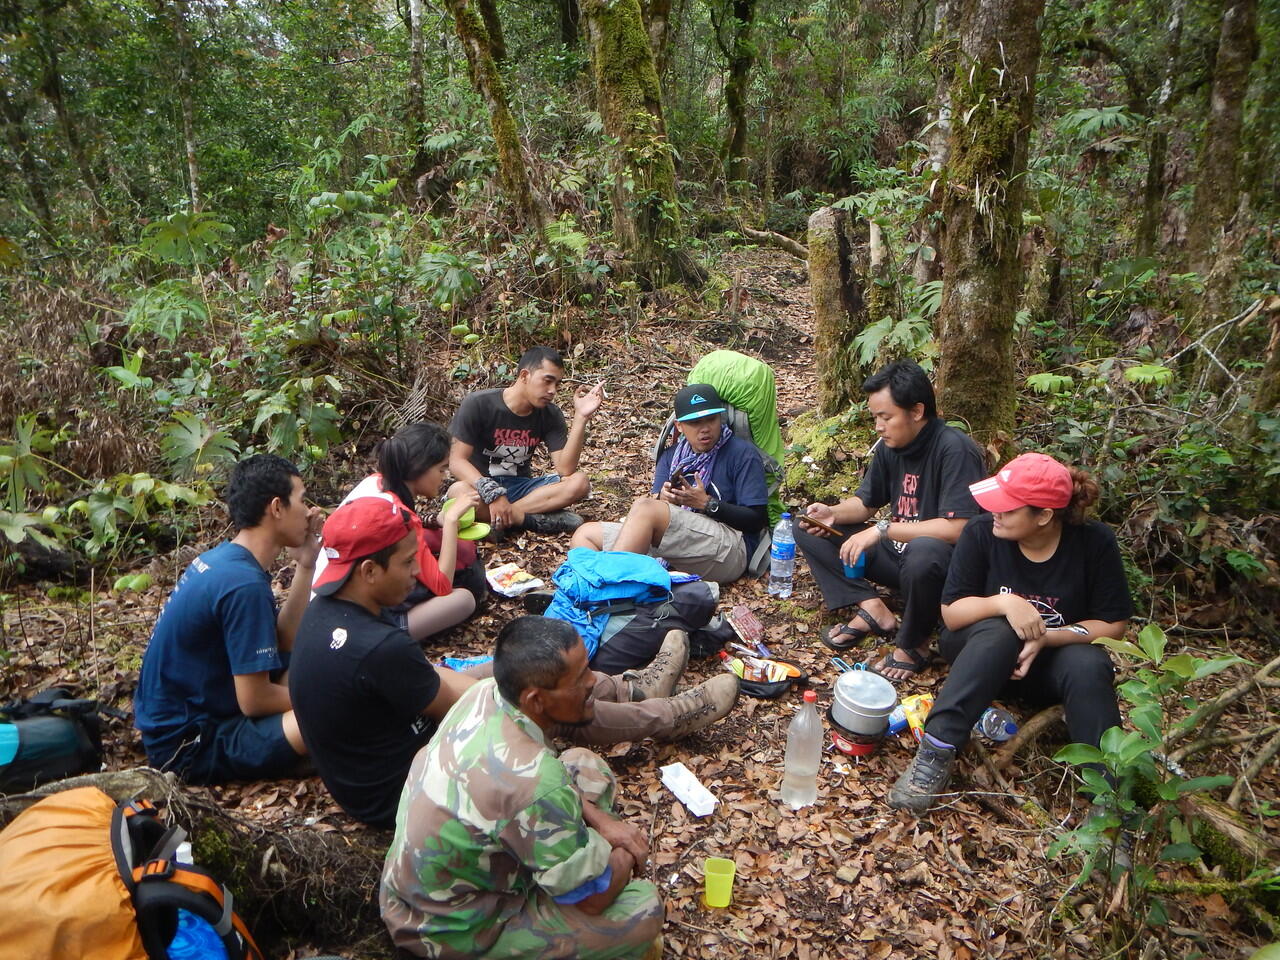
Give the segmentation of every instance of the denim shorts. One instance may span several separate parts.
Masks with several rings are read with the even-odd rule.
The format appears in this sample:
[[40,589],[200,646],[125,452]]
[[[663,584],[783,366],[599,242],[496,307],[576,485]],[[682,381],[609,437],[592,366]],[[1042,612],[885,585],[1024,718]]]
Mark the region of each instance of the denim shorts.
[[518,476],[506,477],[501,476],[492,478],[504,488],[508,500],[513,503],[521,499],[539,487],[560,482],[561,478],[557,473],[538,477],[522,477]]
[[282,713],[260,717],[238,716],[222,720],[206,719],[199,724],[164,767],[173,770],[182,781],[194,784],[213,784],[234,781],[249,781],[290,776],[303,762],[303,757],[296,753],[284,735]]

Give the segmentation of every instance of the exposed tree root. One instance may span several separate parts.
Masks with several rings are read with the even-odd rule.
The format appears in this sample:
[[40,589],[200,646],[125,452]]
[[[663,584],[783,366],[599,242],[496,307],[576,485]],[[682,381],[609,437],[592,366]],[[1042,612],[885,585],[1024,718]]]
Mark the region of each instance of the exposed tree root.
[[758,230],[743,226],[740,231],[747,237],[758,242],[770,244],[784,251],[801,260],[807,260],[809,253],[807,247],[792,239],[774,231]]

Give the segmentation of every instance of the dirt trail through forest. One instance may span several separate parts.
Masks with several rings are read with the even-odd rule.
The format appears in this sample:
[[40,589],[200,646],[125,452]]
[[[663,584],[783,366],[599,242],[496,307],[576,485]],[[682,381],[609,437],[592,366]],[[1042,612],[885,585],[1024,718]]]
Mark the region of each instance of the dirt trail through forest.
[[[744,698],[729,719],[678,744],[621,744],[607,752],[619,780],[621,812],[652,836],[653,876],[668,904],[667,956],[779,958],[1032,958],[1094,955],[1091,926],[1065,928],[1055,909],[1071,865],[1049,862],[1044,853],[1054,834],[1031,823],[1018,810],[1019,796],[980,790],[955,797],[924,821],[890,811],[883,801],[889,785],[914,752],[909,737],[891,738],[869,759],[825,753],[817,805],[794,813],[777,802],[786,725],[801,697],[796,690],[776,702]],[[661,321],[643,328],[644,341],[615,334],[584,344],[608,375],[611,396],[590,430],[584,461],[596,488],[583,512],[594,520],[621,517],[632,497],[647,490],[653,469],[647,451],[686,372],[707,350],[728,346],[764,358],[775,370],[783,419],[814,404],[811,316],[804,267],[774,250],[737,253],[728,272],[734,283],[721,304],[698,321]],[[32,597],[4,611],[4,629],[15,641],[4,684],[11,693],[58,681],[78,682],[127,709],[147,635],[172,582],[161,579],[143,596],[99,596],[86,603]],[[836,672],[817,637],[824,621],[818,593],[802,569],[790,602],[768,599],[762,580],[735,584],[724,592],[722,608],[745,602],[765,621],[769,647],[808,669],[825,714]],[[355,825],[334,806],[318,779],[213,788],[213,800],[269,829],[351,834],[383,846],[388,837]],[[1018,790],[1036,796],[1062,821],[1085,809],[1062,767],[1038,754],[1011,771]],[[480,618],[439,640],[430,655],[486,653],[500,624],[521,612],[518,602],[497,600]],[[683,761],[721,801],[714,815],[695,819],[657,780],[661,764]],[[493,548],[488,563],[516,560],[548,580],[565,553],[565,539],[526,537]],[[732,906],[712,911],[701,904],[703,858],[711,854],[735,858],[738,873]],[[1237,918],[1216,894],[1196,905],[1201,932],[1224,945]],[[133,731],[114,721],[107,741],[111,768],[135,766],[143,761]],[[690,664],[689,686],[714,674],[719,666],[705,660]],[[936,669],[899,692],[918,692],[941,685]],[[960,762],[960,786],[971,787],[975,760]],[[380,956],[371,939],[358,949],[361,956]],[[850,661],[872,656],[871,648],[844,654]]]

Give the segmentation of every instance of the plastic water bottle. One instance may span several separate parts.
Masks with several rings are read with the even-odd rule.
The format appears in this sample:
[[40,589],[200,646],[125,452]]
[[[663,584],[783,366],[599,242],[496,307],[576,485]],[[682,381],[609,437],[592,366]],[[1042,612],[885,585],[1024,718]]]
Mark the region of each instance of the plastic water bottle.
[[997,742],[1007,741],[1017,733],[1018,727],[1014,717],[1007,711],[999,708],[989,707],[983,713],[973,727],[974,731],[990,740]]
[[807,689],[804,694],[804,702],[793,718],[788,729],[781,794],[782,800],[794,810],[813,804],[817,798],[817,774],[820,764],[823,745],[823,727],[816,709],[816,692]]
[[796,549],[790,512],[784,512],[774,529],[772,534],[771,565],[768,586],[768,594],[785,599],[791,595],[794,570]]

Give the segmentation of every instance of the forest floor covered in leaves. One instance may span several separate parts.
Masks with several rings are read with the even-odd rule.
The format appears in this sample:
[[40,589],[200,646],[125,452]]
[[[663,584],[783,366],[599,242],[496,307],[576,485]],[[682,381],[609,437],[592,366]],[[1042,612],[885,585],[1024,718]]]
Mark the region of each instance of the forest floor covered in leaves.
[[[1071,885],[1079,865],[1045,856],[1062,825],[1073,826],[1087,807],[1066,767],[1049,760],[1062,729],[1044,738],[1006,772],[1014,792],[976,787],[977,759],[962,757],[958,786],[969,788],[920,821],[887,808],[884,795],[915,749],[909,735],[890,739],[869,759],[825,753],[817,805],[794,813],[777,801],[787,723],[801,695],[795,690],[776,702],[744,698],[726,721],[682,742],[621,744],[607,752],[619,780],[622,815],[647,828],[652,841],[652,874],[667,902],[666,956],[782,958],[1061,958],[1097,956],[1108,921],[1096,887]],[[581,344],[593,378],[605,377],[610,397],[591,425],[584,460],[595,490],[581,511],[590,519],[619,519],[633,497],[647,489],[653,470],[647,451],[686,372],[702,353],[725,345],[762,357],[774,366],[783,421],[814,405],[812,330],[804,266],[772,251],[736,254],[735,287],[703,321],[652,321],[629,337],[620,332]],[[40,588],[24,587],[12,595],[2,616],[8,652],[0,693],[9,698],[64,682],[128,711],[146,639],[174,579],[195,552],[216,542],[224,532],[210,527],[208,540],[151,561],[155,584],[141,596],[97,592],[59,601]],[[831,618],[801,563],[793,596],[782,603],[766,596],[764,580],[741,582],[724,590],[722,610],[744,602],[764,621],[771,650],[806,667],[825,714],[837,672],[818,637]],[[217,804],[270,829],[353,835],[383,847],[389,837],[356,825],[339,811],[317,778],[214,788],[208,795]],[[1170,897],[1170,924],[1154,957],[1244,957],[1263,940],[1221,893]],[[521,612],[519,602],[497,598],[479,618],[433,643],[430,656],[487,653],[500,624]],[[563,559],[567,538],[524,537],[487,548],[489,566],[513,559],[546,580]],[[1171,632],[1171,644],[1203,657],[1229,651],[1261,663],[1276,653],[1244,631]],[[658,781],[660,765],[682,760],[721,801],[713,815],[695,819]],[[716,911],[701,904],[703,857],[733,857],[738,875],[731,907]],[[123,768],[144,763],[136,735],[126,722],[111,721],[108,740],[109,767]],[[1276,714],[1278,691],[1271,688],[1227,714],[1225,727]],[[390,945],[375,933],[360,944],[308,943],[307,931],[295,931],[301,944],[366,957],[390,956]],[[1196,756],[1188,775],[1238,771],[1238,744]],[[1242,666],[1202,682],[1194,692],[1204,698],[1248,675]],[[1258,798],[1280,798],[1274,763],[1251,785]],[[936,667],[918,681],[899,685],[902,694],[940,688],[944,674]],[[1036,798],[1056,822],[1038,825],[1020,809],[1023,799]],[[1273,842],[1280,833],[1280,816],[1253,816],[1257,832]],[[714,661],[694,661],[688,670],[690,686],[720,669]],[[1158,875],[1169,881],[1198,878],[1192,867],[1161,869]],[[352,458],[350,480],[363,474],[365,462]],[[873,656],[870,646],[844,658]],[[326,478],[337,492],[346,477]]]

